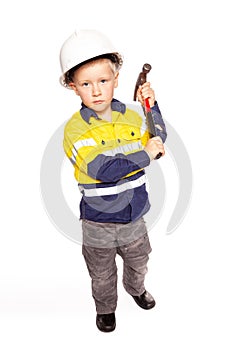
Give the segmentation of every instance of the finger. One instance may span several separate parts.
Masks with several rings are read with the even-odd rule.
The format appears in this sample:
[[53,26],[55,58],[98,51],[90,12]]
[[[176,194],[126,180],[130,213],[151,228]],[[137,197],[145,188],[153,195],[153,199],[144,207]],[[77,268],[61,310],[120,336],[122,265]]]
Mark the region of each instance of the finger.
[[141,92],[141,94],[144,100],[147,99],[149,99],[151,102],[152,104],[152,106],[155,101],[155,96],[153,90],[149,89],[151,90],[146,90]]
[[140,99],[141,98],[142,100],[142,88],[140,85],[139,87],[136,94],[137,98]]
[[149,91],[153,91],[153,89],[149,86],[142,86],[141,91],[144,93]]
[[144,85],[143,83],[141,90],[142,88],[142,91],[148,90],[152,90],[152,89],[149,82],[148,86],[146,82]]
[[157,141],[162,144],[163,144],[162,140],[160,136],[155,136],[153,137],[149,140]]
[[143,88],[150,87],[150,81],[149,83],[148,81],[144,83],[141,87]]
[[144,97],[151,97],[152,98],[153,97],[154,99],[155,95],[154,90],[152,89],[145,89],[141,91],[141,93],[143,96]]
[[141,95],[139,93],[137,96],[137,100],[141,103],[143,104],[143,100],[144,101]]

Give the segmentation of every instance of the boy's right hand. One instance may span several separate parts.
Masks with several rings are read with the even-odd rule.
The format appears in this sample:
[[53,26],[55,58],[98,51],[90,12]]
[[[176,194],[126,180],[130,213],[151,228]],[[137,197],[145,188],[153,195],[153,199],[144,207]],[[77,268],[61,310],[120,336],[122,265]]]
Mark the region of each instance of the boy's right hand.
[[165,151],[164,146],[162,141],[160,137],[159,136],[151,138],[147,141],[147,143],[144,149],[148,154],[151,160],[155,159],[158,154],[161,153],[163,157],[165,153]]

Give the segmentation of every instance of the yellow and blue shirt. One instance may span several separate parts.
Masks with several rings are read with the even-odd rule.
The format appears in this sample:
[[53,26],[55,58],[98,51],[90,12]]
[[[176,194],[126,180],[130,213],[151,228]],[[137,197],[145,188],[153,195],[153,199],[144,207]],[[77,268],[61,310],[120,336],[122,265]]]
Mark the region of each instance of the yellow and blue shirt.
[[[82,196],[80,204],[80,218],[98,222],[116,222],[125,223],[136,220],[143,216],[149,210],[150,205],[146,189],[144,168],[150,164],[150,159],[147,153],[143,150],[149,138],[148,131],[146,125],[145,118],[135,111],[126,107],[127,106],[114,98],[111,105],[112,111],[112,122],[104,121],[92,110],[83,105],[81,109],[73,115],[66,125],[64,131],[64,140],[63,145],[66,154],[74,166],[74,175],[78,183]],[[156,129],[158,134],[164,143],[167,135],[166,129],[157,103],[151,108],[154,123],[160,127]]]

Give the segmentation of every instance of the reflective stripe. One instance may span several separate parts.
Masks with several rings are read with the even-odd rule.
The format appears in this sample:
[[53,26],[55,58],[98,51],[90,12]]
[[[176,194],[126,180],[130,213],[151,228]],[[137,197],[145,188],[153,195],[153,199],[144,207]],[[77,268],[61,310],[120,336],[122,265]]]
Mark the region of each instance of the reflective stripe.
[[86,139],[80,140],[74,143],[74,148],[77,153],[78,151],[78,149],[82,148],[80,147],[91,146],[95,146],[96,144],[96,143],[93,138],[90,138]]
[[101,196],[114,195],[121,193],[127,190],[139,187],[146,183],[146,175],[144,174],[139,178],[131,181],[127,181],[121,184],[112,187],[96,188],[90,189],[86,189],[81,185],[79,185],[79,188],[82,194],[83,194],[87,197]]
[[96,144],[96,143],[93,138],[89,138],[89,139],[80,140],[74,143],[72,151],[72,157],[70,157],[71,162],[74,163],[76,162],[76,159],[78,152],[79,149],[86,146],[95,146]]
[[142,145],[141,141],[138,141],[133,143],[124,145],[110,150],[108,150],[102,153],[103,155],[108,156],[114,156],[119,153],[124,154],[135,151],[140,150],[142,149]]

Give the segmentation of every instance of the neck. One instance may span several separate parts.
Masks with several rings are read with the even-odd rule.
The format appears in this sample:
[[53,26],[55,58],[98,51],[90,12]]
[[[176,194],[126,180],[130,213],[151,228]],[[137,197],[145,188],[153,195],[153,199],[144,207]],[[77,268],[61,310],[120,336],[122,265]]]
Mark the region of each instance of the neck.
[[107,114],[105,115],[101,115],[100,118],[106,121],[111,122],[112,122],[112,115]]
[[99,112],[98,117],[99,117],[104,120],[109,121],[107,122],[112,122],[112,110],[110,105],[109,108],[102,113],[100,114]]

